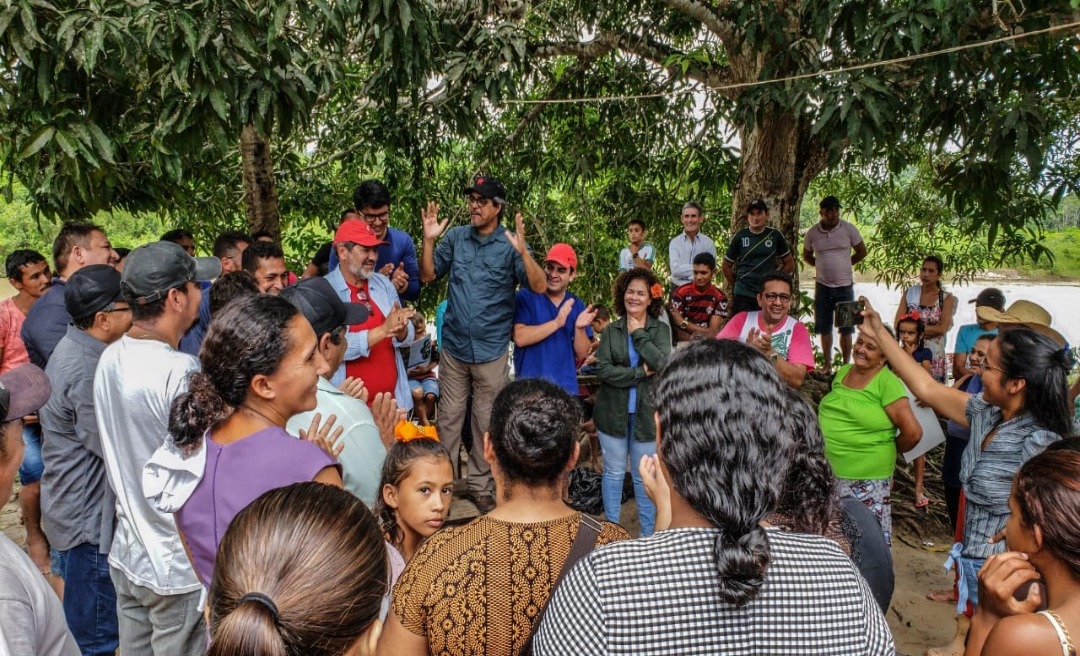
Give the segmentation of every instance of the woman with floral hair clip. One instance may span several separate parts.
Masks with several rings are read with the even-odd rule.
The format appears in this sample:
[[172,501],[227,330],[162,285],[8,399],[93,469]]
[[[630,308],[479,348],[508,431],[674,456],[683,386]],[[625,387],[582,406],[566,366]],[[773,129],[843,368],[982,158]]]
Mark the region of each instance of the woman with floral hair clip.
[[620,518],[623,482],[628,463],[634,485],[642,536],[652,535],[655,523],[655,507],[647,496],[637,465],[642,456],[656,454],[655,424],[650,396],[652,377],[663,365],[671,351],[671,329],[659,319],[664,303],[662,287],[653,273],[646,269],[633,269],[620,274],[615,283],[613,293],[615,313],[621,317],[610,324],[603,334],[597,352],[597,377],[600,383],[594,410],[594,418],[603,454],[602,494],[606,519],[617,524]]

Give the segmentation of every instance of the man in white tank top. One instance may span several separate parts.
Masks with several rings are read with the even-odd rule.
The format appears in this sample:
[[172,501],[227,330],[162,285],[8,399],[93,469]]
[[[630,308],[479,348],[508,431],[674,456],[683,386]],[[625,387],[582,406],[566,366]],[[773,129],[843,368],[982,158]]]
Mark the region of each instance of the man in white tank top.
[[752,346],[771,360],[782,380],[795,390],[800,388],[807,372],[815,366],[809,333],[804,325],[788,314],[791,308],[793,285],[791,277],[786,273],[774,272],[764,275],[757,298],[761,311],[739,312],[727,323],[716,338],[721,339],[734,339]]

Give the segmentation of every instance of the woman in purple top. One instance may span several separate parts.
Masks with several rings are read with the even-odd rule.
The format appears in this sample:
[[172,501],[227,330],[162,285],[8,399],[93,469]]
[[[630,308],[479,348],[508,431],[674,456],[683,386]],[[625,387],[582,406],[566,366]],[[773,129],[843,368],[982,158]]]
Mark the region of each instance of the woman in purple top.
[[319,352],[313,328],[290,301],[274,296],[260,295],[237,299],[213,319],[200,352],[202,372],[191,375],[189,390],[172,404],[169,429],[176,447],[186,455],[205,449],[205,466],[198,482],[176,514],[176,521],[195,569],[204,585],[210,585],[218,546],[234,516],[266,491],[299,482],[314,481],[342,487],[343,483],[333,448],[326,445],[332,420],[319,427],[317,417],[308,433],[312,440],[298,440],[283,429],[292,415],[316,408],[316,379],[328,372],[328,364]]

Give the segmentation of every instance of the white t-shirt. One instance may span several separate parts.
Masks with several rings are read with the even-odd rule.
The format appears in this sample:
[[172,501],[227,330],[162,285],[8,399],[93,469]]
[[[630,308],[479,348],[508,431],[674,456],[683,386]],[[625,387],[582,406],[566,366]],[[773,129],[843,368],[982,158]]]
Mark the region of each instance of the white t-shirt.
[[143,466],[165,441],[172,401],[187,389],[187,375],[200,369],[195,358],[157,340],[131,338],[126,335],[106,348],[99,362],[94,381],[94,396],[103,455],[109,482],[117,497],[116,517],[117,525],[109,557],[109,564],[121,571],[134,583],[148,588],[161,595],[183,594],[200,590],[201,586],[183,548],[173,517],[158,510],[147,500],[142,487]]
[[80,652],[67,626],[61,603],[31,560],[17,545],[4,535],[0,534],[0,656],[18,656],[42,654],[53,656],[78,656]]

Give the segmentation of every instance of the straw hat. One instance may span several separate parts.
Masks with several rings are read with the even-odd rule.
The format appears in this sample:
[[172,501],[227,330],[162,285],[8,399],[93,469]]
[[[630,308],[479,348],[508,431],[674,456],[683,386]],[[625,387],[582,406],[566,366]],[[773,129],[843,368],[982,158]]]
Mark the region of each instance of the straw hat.
[[1014,302],[1003,312],[989,306],[978,306],[976,310],[977,316],[985,321],[1008,325],[1021,325],[1027,327],[1051,338],[1060,346],[1064,347],[1066,343],[1064,337],[1050,326],[1052,319],[1051,314],[1038,304],[1025,300],[1019,300]]

